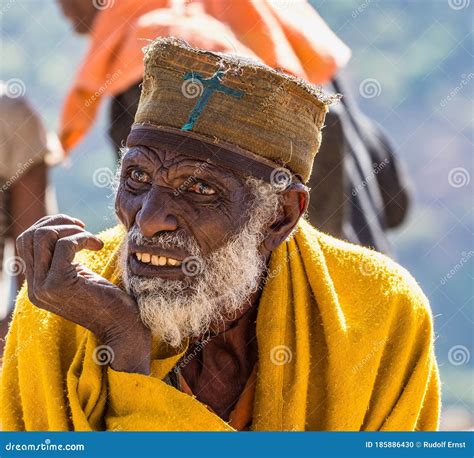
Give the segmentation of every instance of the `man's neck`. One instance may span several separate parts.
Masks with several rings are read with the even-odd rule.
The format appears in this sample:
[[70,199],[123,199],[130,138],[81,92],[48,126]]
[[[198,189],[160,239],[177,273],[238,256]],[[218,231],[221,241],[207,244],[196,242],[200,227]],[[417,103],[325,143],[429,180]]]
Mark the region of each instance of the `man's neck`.
[[189,348],[188,354],[193,354],[193,358],[189,358],[189,363],[181,369],[181,373],[197,398],[209,406],[219,415],[226,420],[242,391],[258,359],[258,352],[256,336],[256,321],[261,291],[259,289],[249,298],[247,307],[243,308],[239,315],[219,329],[209,338],[204,338],[197,342]]

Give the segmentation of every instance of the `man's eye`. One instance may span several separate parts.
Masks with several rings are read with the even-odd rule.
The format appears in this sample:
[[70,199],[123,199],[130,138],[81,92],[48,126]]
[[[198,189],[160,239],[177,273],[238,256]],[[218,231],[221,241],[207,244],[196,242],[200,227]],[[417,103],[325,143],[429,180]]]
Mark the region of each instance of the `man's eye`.
[[188,191],[203,195],[214,195],[216,192],[213,188],[206,184],[201,182],[197,182],[192,185],[187,189]]
[[140,170],[131,170],[130,176],[133,181],[140,183],[149,183],[152,181],[151,180],[150,176],[146,173]]

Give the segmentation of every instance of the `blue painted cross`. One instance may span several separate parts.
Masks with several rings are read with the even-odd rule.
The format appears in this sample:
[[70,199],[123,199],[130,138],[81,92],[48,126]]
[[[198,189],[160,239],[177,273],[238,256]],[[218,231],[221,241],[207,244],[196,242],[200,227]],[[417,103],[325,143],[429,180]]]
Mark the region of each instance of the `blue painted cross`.
[[187,80],[198,80],[202,85],[204,89],[197,102],[190,114],[186,122],[181,129],[183,131],[188,131],[192,130],[196,122],[206,106],[210,98],[214,92],[221,92],[234,97],[239,98],[243,97],[244,93],[245,92],[231,88],[220,84],[225,73],[224,71],[216,71],[212,77],[208,78],[204,78],[201,74],[192,72],[187,72],[182,79]]

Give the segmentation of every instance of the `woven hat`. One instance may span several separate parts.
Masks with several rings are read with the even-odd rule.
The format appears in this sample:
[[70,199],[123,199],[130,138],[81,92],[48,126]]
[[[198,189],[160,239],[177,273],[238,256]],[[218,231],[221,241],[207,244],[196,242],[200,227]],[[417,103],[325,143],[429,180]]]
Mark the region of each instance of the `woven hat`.
[[307,182],[311,174],[312,164],[321,142],[321,132],[328,106],[334,99],[310,84],[249,59],[192,48],[186,42],[173,38],[159,38],[145,48],[145,70],[140,101],[131,132],[127,140],[127,146],[162,146],[177,149],[197,158],[208,160],[246,174],[251,174],[268,181],[274,180],[275,171],[288,170],[303,182]]

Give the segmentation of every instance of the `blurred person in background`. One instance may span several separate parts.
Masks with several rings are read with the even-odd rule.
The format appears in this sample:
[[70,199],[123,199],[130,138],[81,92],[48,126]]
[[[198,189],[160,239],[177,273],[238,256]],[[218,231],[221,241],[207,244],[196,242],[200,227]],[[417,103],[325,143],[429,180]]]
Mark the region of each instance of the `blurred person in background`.
[[109,117],[109,135],[117,155],[127,138],[137,110],[143,73],[142,48],[148,39],[158,36],[177,36],[197,47],[243,55],[258,59],[275,68],[281,68],[314,84],[326,85],[329,90],[345,94],[342,102],[328,115],[321,152],[316,159],[310,183],[314,197],[308,210],[309,221],[316,227],[334,236],[390,254],[390,247],[386,234],[387,229],[399,226],[406,216],[409,202],[406,181],[388,140],[380,128],[360,112],[336,76],[338,70],[345,66],[350,57],[350,50],[330,29],[314,9],[305,1],[286,5],[268,0],[229,2],[218,0],[181,1],[177,0],[122,0],[102,9],[96,8],[91,0],[57,0],[77,33],[90,35],[90,47],[64,104],[60,137],[64,148],[67,152],[77,145],[93,124],[101,100],[105,95],[112,98]]
[[48,145],[47,136],[40,119],[27,100],[13,92],[13,88],[9,88],[8,84],[0,82],[0,271],[2,290],[0,345],[2,350],[9,319],[11,314],[8,285],[13,275],[15,279],[15,289],[19,288],[23,282],[25,270],[24,263],[18,256],[12,256],[4,259],[5,246],[8,241],[14,241],[19,235],[36,221],[47,214],[47,161],[51,160],[51,149]]
[[92,126],[101,100],[105,96],[112,96],[109,133],[117,150],[127,137],[136,112],[140,93],[139,86],[143,77],[143,48],[148,41],[162,35],[180,37],[196,47],[217,51],[242,55],[261,60],[267,64],[306,79],[315,84],[322,84],[328,81],[338,68],[344,66],[350,55],[350,50],[329,28],[310,5],[303,1],[290,8],[283,8],[276,2],[243,0],[231,3],[219,0],[185,1],[181,0],[123,0],[98,10],[90,0],[58,0],[64,14],[69,19],[76,33],[90,35],[90,45],[63,107],[60,137],[66,153],[77,145]]
[[329,92],[343,93],[343,96],[339,104],[332,106],[326,120],[325,135],[320,152],[316,158],[312,176],[309,184],[312,190],[308,213],[310,222],[316,227],[338,238],[375,249],[386,254],[392,254],[386,231],[401,226],[407,215],[410,203],[409,180],[403,166],[396,156],[390,141],[381,127],[361,112],[347,87],[339,77],[335,77],[326,87]]

